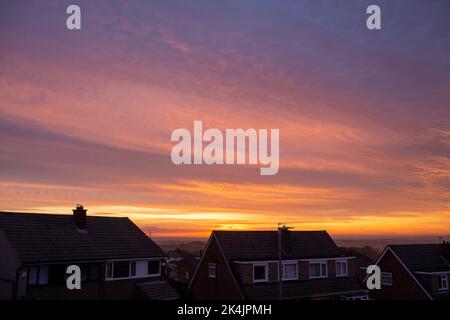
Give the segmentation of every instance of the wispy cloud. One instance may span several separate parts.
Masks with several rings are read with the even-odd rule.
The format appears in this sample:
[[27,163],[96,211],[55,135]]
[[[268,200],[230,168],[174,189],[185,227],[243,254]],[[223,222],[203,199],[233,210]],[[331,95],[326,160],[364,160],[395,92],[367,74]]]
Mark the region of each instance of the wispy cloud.
[[[389,18],[382,33],[367,33],[360,22],[365,3],[356,0],[337,7],[322,1],[244,1],[210,2],[161,1],[141,2],[79,1],[84,13],[83,31],[69,34],[60,16],[65,12],[63,3],[35,1],[1,3],[0,18],[0,134],[0,198],[3,210],[66,212],[77,202],[83,202],[93,214],[127,214],[140,224],[162,234],[207,234],[211,228],[271,228],[281,220],[301,228],[326,228],[339,233],[441,233],[449,229],[450,160],[449,101],[450,69],[448,28],[448,1],[380,1]],[[281,128],[281,173],[270,178],[259,176],[253,166],[177,167],[170,163],[170,132],[179,127],[191,128],[193,120],[202,120],[206,127],[227,128]]]

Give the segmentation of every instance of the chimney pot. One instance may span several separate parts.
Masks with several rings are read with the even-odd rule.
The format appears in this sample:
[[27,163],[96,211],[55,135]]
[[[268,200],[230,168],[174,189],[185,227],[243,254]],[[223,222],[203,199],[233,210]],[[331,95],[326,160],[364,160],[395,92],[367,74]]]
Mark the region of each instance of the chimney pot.
[[83,230],[87,229],[86,228],[86,217],[87,209],[84,209],[83,205],[77,205],[75,209],[73,209],[73,220],[78,229]]

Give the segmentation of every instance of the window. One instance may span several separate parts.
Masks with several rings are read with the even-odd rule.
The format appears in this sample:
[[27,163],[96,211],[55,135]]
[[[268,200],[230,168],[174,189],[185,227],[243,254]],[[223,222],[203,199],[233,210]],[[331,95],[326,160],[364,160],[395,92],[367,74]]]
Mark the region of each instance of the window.
[[106,278],[109,279],[113,278],[113,264],[114,263],[111,262],[107,263],[106,268]]
[[136,263],[135,261],[131,261],[130,264],[130,276],[132,277],[136,276]]
[[392,273],[382,272],[381,275],[381,284],[383,285],[387,285],[391,286],[393,284],[393,280]]
[[[161,273],[161,265],[160,260],[142,260],[140,261],[124,261],[108,262],[106,265],[106,279],[114,279],[137,278],[142,278],[152,276],[159,276]],[[93,276],[93,274],[90,270],[89,277]],[[96,273],[98,278],[98,269]]]
[[347,262],[346,260],[341,260],[343,261],[336,261],[336,277],[348,276]]
[[211,278],[216,278],[216,264],[214,263],[209,263],[208,266],[208,277]]
[[315,278],[326,278],[327,276],[327,263],[325,262],[310,262],[309,267],[309,277],[310,279]]
[[28,285],[32,286],[43,285],[47,285],[48,283],[48,266],[33,266],[28,268]]
[[113,273],[113,278],[125,278],[129,277],[130,273],[130,262],[128,261],[121,261],[119,262],[114,262]]
[[151,275],[159,275],[160,273],[160,261],[158,260],[150,260],[152,261],[148,261],[148,274]]
[[438,276],[438,290],[448,290],[448,276],[447,274],[443,274]]
[[267,282],[268,280],[268,275],[267,268],[268,268],[267,264],[261,264],[259,265],[253,265],[253,282]]
[[287,263],[283,263],[282,266],[282,280],[294,280],[298,279],[298,266],[297,262],[291,262]]

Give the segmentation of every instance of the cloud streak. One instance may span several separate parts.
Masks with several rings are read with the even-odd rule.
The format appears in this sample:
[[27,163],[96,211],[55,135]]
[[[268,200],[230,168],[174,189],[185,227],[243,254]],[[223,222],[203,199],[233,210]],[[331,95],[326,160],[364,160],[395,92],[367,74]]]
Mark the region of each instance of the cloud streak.
[[[61,23],[65,10],[64,3],[20,2],[1,2],[0,37],[3,50],[0,54],[0,152],[1,201],[3,210],[69,211],[75,202],[83,202],[93,214],[117,213],[130,216],[141,225],[166,235],[187,234],[206,235],[212,226],[219,228],[272,228],[280,221],[296,225],[299,229],[318,228],[341,234],[370,233],[441,234],[449,231],[450,158],[449,107],[450,68],[448,31],[450,23],[443,12],[450,9],[447,1],[423,1],[380,1],[386,17],[383,32],[369,34],[362,25],[365,2],[349,0],[340,6],[330,5],[329,1],[235,1],[219,2],[145,1],[81,1],[84,29],[78,33],[68,32]],[[170,133],[178,127],[191,128],[194,120],[202,120],[206,127],[227,128],[281,128],[280,174],[272,177],[260,177],[255,166],[177,167],[170,163]]]

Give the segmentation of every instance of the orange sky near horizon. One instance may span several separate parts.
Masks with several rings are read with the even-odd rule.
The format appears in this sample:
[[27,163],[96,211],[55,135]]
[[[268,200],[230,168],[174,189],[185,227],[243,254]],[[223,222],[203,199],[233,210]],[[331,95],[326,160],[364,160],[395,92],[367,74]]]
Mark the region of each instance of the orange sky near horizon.
[[[92,215],[128,216],[153,237],[207,237],[212,229],[239,230],[274,230],[280,222],[301,230],[326,230],[335,235],[415,235],[448,236],[450,231],[450,43],[447,32],[450,23],[443,13],[450,9],[449,2],[438,0],[433,7],[419,1],[402,8],[401,2],[386,3],[384,8],[391,16],[381,33],[370,33],[361,22],[364,4],[357,1],[335,8],[308,1],[258,3],[254,1],[217,3],[202,1],[192,3],[159,1],[137,2],[80,1],[81,11],[86,13],[85,26],[80,32],[68,32],[64,26],[65,3],[21,2],[0,2],[0,210],[70,214],[76,203],[82,203]],[[280,128],[280,172],[274,176],[260,176],[258,166],[176,166],[171,163],[171,132],[179,127],[192,130],[195,119],[203,121],[204,128]]]

